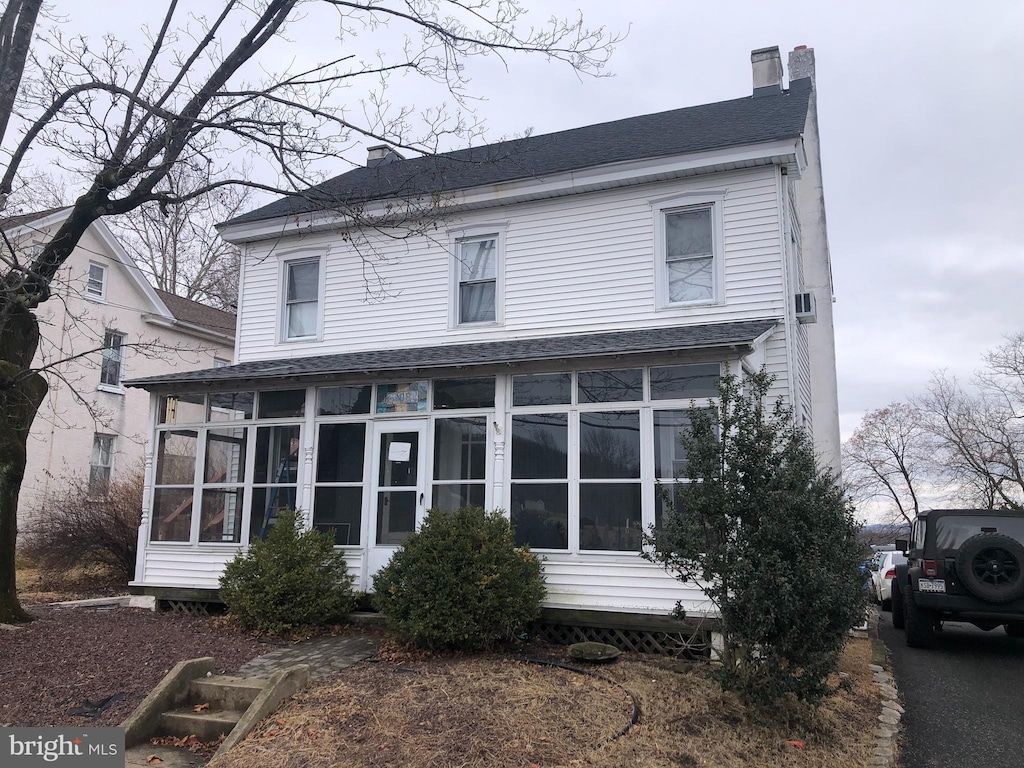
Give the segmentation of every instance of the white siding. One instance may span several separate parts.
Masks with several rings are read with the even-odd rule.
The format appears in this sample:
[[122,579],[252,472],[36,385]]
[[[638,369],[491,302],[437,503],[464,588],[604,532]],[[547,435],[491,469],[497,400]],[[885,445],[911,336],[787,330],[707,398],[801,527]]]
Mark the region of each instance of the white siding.
[[612,559],[586,555],[572,556],[545,555],[544,569],[547,587],[545,607],[670,615],[679,601],[688,615],[700,615],[712,612],[712,605],[697,584],[684,584],[671,576],[662,568],[641,559],[639,555],[630,559],[618,558]]
[[794,324],[793,331],[796,343],[796,351],[797,359],[795,364],[798,387],[798,399],[800,412],[795,414],[798,420],[807,429],[809,434],[813,434],[813,423],[811,406],[812,402],[812,394],[810,378],[810,358],[807,333],[805,327],[799,324]]
[[[220,577],[227,563],[232,560],[238,550],[225,548],[215,550],[185,546],[172,548],[150,545],[145,548],[143,573],[137,575],[134,585],[202,589],[218,589]],[[355,576],[354,589],[360,589],[363,566],[362,552],[358,550],[345,550],[349,574]]]
[[[446,223],[431,236],[418,235],[404,240],[377,235],[357,251],[335,234],[325,233],[291,237],[251,246],[245,262],[245,290],[240,309],[239,361],[553,334],[780,317],[785,313],[778,199],[774,168],[758,169],[568,197],[477,212]],[[656,309],[652,198],[724,189],[725,302],[716,306]],[[501,222],[505,226],[504,325],[449,329],[449,228]],[[323,341],[281,344],[276,342],[279,306],[280,255],[308,249],[327,249]]]

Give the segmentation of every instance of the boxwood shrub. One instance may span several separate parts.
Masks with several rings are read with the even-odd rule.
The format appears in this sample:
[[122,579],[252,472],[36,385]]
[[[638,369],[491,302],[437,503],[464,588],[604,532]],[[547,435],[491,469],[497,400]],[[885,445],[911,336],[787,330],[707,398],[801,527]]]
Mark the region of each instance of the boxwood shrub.
[[486,648],[515,635],[528,622],[538,617],[545,590],[540,559],[525,548],[515,546],[513,528],[501,512],[488,512],[476,507],[467,507],[451,512],[434,509],[429,512],[420,530],[410,535],[388,563],[374,578],[375,604],[406,639],[429,649],[473,650]]
[[301,627],[329,625],[338,621],[356,604],[352,588],[353,577],[348,574],[343,554],[334,550],[332,535],[305,529],[300,514],[291,510],[279,514],[266,539],[253,541],[246,553],[239,553],[226,567],[220,581],[220,596],[232,614],[247,628],[274,634]]

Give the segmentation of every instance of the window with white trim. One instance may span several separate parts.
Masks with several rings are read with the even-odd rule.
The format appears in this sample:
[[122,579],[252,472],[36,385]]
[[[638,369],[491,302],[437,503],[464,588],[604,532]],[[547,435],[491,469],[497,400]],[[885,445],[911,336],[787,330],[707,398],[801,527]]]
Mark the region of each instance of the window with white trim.
[[100,384],[107,387],[120,388],[123,374],[124,362],[124,335],[116,331],[107,330],[104,335],[102,352]]
[[721,213],[723,194],[712,192],[698,195],[688,194],[675,196],[652,203],[655,219],[655,243],[658,307],[672,307],[716,303],[723,299],[724,268],[722,250],[722,226]]
[[90,470],[88,488],[89,496],[100,496],[105,495],[111,479],[113,465],[114,445],[114,435],[95,433],[90,463]]
[[497,233],[481,237],[459,240],[456,245],[456,272],[457,276],[456,313],[457,325],[498,322],[498,276],[500,268],[499,239]]
[[284,275],[282,339],[287,340],[316,338],[319,332],[321,291],[320,268],[320,256],[284,262]]
[[89,264],[86,286],[86,294],[90,297],[101,300],[105,300],[106,282],[106,276],[107,270],[105,266],[91,261]]

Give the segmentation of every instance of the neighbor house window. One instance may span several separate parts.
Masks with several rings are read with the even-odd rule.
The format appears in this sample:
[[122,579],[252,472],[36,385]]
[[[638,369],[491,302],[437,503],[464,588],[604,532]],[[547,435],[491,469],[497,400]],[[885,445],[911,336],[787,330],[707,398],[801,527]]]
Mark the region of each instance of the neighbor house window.
[[88,296],[102,300],[105,300],[106,280],[106,267],[102,265],[94,263],[89,264],[86,288],[86,292]]
[[114,331],[106,331],[104,337],[101,367],[101,385],[120,388],[122,379],[124,358],[124,335]]
[[91,496],[104,495],[111,479],[113,457],[114,435],[95,434],[91,455],[89,481],[88,489]]
[[320,310],[320,258],[315,258],[286,262],[284,278],[284,309],[283,338],[288,339],[302,339],[315,338],[318,334],[318,329]]
[[496,322],[498,294],[497,290],[498,262],[498,239],[497,234],[485,237],[458,241],[456,249],[456,270],[458,277],[457,304],[457,323],[462,324]]

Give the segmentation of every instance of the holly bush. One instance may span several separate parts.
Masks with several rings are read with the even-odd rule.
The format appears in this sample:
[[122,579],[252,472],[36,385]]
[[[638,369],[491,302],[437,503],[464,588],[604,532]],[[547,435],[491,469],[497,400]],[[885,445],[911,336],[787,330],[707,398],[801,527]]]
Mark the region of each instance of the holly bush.
[[694,482],[683,484],[660,530],[651,530],[645,539],[654,548],[646,554],[685,582],[700,582],[717,608],[725,643],[724,664],[720,673],[723,687],[741,693],[749,702],[764,711],[787,697],[814,704],[830,693],[828,677],[835,672],[849,629],[863,619],[866,594],[858,567],[861,557],[853,511],[837,479],[818,465],[811,439],[795,424],[792,412],[780,402],[766,403],[774,378],[762,370],[741,380],[731,374],[720,379],[718,401],[692,412],[690,433],[683,438],[687,453],[686,477]]

